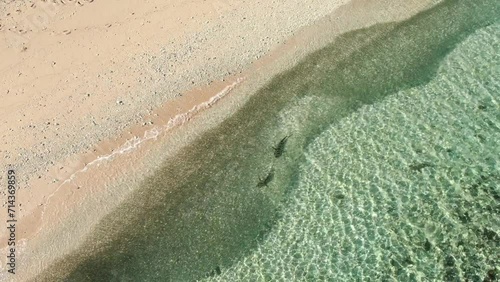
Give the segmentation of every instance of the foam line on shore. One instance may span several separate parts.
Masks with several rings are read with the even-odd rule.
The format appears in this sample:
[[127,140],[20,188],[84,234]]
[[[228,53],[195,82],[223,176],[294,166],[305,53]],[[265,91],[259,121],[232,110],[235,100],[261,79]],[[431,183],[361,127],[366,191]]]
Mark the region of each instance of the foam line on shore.
[[43,226],[44,213],[51,199],[59,190],[62,187],[66,184],[71,183],[78,175],[87,171],[90,167],[98,165],[103,162],[112,160],[115,156],[126,154],[135,150],[143,143],[150,140],[156,140],[159,136],[176,127],[182,125],[188,121],[201,111],[210,108],[229,93],[245,79],[244,77],[240,77],[236,81],[229,85],[212,97],[209,100],[196,105],[186,112],[177,115],[170,119],[165,125],[156,127],[152,129],[145,131],[143,137],[134,136],[133,138],[129,139],[117,150],[113,151],[109,154],[99,156],[94,160],[85,164],[83,168],[73,173],[65,180],[48,196],[43,204],[43,208],[41,212],[41,225],[36,234],[40,232]]

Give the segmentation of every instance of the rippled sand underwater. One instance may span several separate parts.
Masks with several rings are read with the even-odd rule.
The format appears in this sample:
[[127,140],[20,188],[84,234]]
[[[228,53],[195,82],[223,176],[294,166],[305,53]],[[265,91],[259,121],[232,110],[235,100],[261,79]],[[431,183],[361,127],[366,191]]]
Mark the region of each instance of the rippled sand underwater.
[[305,162],[300,164],[297,188],[291,194],[290,204],[283,213],[284,217],[278,223],[258,250],[213,280],[224,281],[465,281],[482,281],[488,271],[500,266],[500,80],[500,24],[480,29],[458,46],[442,63],[435,78],[426,85],[402,91],[375,104],[366,106],[325,130],[305,150]]
[[[175,159],[170,159],[123,205],[104,219],[80,249],[62,260],[41,281],[111,281],[192,281],[202,279],[224,281],[465,281],[482,281],[488,270],[499,266],[499,180],[500,134],[499,87],[500,1],[448,1],[401,23],[382,24],[344,34],[290,70],[280,75],[257,93],[235,114],[188,146]],[[284,136],[290,136],[283,155],[276,159],[272,149]],[[257,184],[271,172],[273,176],[267,187]]]

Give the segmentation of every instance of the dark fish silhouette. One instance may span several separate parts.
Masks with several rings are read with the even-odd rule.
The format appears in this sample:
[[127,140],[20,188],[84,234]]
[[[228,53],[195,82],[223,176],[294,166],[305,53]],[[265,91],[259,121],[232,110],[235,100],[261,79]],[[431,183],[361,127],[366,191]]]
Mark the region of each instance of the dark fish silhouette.
[[424,163],[419,163],[410,165],[409,167],[411,170],[420,172],[425,168],[429,167],[433,167],[433,164],[432,164],[428,162],[422,162]]
[[285,146],[290,135],[289,135],[287,136],[286,136],[278,143],[276,147],[273,147],[274,151],[274,156],[277,158],[281,157],[283,154],[285,150]]
[[498,281],[497,280],[497,275],[496,277],[497,271],[495,267],[494,269],[492,269],[488,270],[487,275],[483,280],[483,281],[488,282]]
[[264,179],[260,179],[259,177],[259,183],[258,181],[257,187],[261,188],[262,187],[268,187],[268,185],[274,178],[274,169],[271,169],[270,171]]
[[210,272],[205,275],[205,277],[213,277],[217,275],[220,275],[221,274],[221,270],[220,266],[218,266]]

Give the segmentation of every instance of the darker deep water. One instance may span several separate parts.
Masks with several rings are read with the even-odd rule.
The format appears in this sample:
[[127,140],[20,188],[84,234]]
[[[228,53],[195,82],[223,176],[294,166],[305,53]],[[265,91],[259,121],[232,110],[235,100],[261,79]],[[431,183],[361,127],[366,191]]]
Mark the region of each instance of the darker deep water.
[[[327,127],[367,104],[371,104],[397,91],[425,84],[434,77],[441,61],[459,43],[476,30],[497,21],[500,14],[498,1],[447,1],[404,22],[378,25],[342,35],[332,44],[312,54],[297,66],[279,76],[253,96],[237,113],[190,145],[174,158],[167,160],[154,177],[145,181],[143,188],[121,207],[105,218],[90,239],[79,250],[49,269],[53,272],[42,275],[40,279],[72,281],[191,281],[210,275],[216,275],[223,269],[249,253],[262,241],[280,215],[281,205],[286,204],[287,192],[294,187],[297,164],[302,161],[302,150]],[[280,114],[307,96],[321,97],[322,103],[314,106],[293,130],[285,126]],[[276,159],[272,148],[285,136],[290,135],[284,154]],[[259,179],[267,176],[272,169],[273,178],[266,187],[258,187]],[[109,243],[96,247],[96,237]],[[60,273],[53,269],[62,269]]]

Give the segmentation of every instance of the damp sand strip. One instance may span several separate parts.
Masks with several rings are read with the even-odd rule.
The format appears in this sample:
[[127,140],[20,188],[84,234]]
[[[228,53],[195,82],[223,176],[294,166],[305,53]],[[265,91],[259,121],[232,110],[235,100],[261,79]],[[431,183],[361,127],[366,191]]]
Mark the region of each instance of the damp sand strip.
[[[302,157],[302,149],[327,127],[367,104],[371,104],[397,91],[428,83],[435,75],[440,62],[459,43],[476,30],[497,21],[499,4],[494,1],[480,1],[473,4],[455,1],[447,1],[404,22],[379,25],[343,35],[333,44],[313,54],[295,68],[280,75],[251,98],[239,111],[220,126],[200,138],[159,169],[157,175],[145,182],[142,190],[105,219],[79,251],[49,269],[69,269],[70,273],[48,273],[39,278],[49,280],[64,276],[67,281],[82,281],[124,279],[151,281],[162,279],[170,281],[189,281],[209,275],[218,267],[223,269],[254,249],[264,238],[280,213],[280,206],[286,202],[287,189],[293,189],[295,172]],[[293,132],[282,160],[275,160],[272,148],[281,137]],[[274,180],[264,189],[256,189],[257,180],[271,168],[276,170]],[[282,113],[294,107],[303,109],[288,118],[298,121],[292,125]]]

